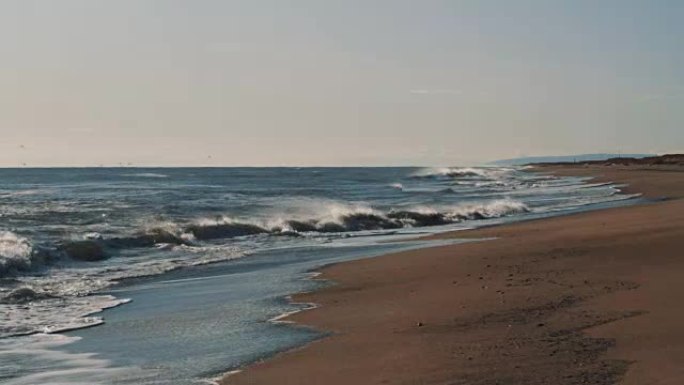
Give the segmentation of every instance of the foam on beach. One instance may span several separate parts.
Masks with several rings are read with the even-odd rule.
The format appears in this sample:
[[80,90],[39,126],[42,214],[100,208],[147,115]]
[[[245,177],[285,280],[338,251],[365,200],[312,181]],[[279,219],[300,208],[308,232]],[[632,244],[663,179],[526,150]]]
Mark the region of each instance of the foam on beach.
[[[81,338],[55,334],[36,334],[29,336],[0,339],[0,360],[4,358],[11,360],[18,371],[13,378],[6,378],[4,384],[9,385],[57,384],[70,385],[103,385],[112,383],[115,379],[119,380],[128,376],[135,375],[141,378],[152,377],[154,373],[144,374],[142,369],[131,367],[112,367],[110,362],[93,354],[83,353],[71,353],[61,348],[79,340]],[[32,369],[37,367],[41,368],[40,372]]]
[[[120,170],[66,170],[48,174],[40,170],[27,170],[0,179],[0,310],[5,316],[0,322],[0,341],[17,336],[55,334],[65,331],[102,325],[106,320],[100,312],[104,309],[126,304],[128,299],[117,297],[116,285],[123,280],[162,275],[176,270],[249,257],[262,251],[337,248],[336,253],[344,254],[346,249],[442,231],[470,228],[583,209],[599,204],[611,204],[635,197],[621,194],[616,186],[604,183],[592,183],[582,178],[562,178],[522,172],[514,168],[447,167],[424,169],[226,169],[193,171],[169,169],[162,174],[152,169],[123,175]],[[287,323],[286,317],[315,305],[298,304],[270,320],[274,323]],[[27,174],[34,182],[26,184]]]

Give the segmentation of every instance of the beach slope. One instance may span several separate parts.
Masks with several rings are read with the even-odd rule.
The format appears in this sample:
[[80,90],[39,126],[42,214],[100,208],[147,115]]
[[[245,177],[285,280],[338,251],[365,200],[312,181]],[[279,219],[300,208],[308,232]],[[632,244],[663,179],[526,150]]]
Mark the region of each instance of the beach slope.
[[323,277],[337,283],[323,290],[294,296],[296,301],[318,303],[321,307],[289,317],[294,322],[332,332],[331,336],[252,366],[239,373],[224,378],[221,384],[329,384],[476,384],[480,385],[639,384],[683,384],[684,376],[684,308],[680,305],[684,282],[684,167],[632,166],[595,165],[580,167],[558,165],[542,169],[559,174],[593,176],[600,180],[629,184],[628,192],[640,192],[657,202],[441,235],[439,237],[490,238],[494,240],[410,251],[335,265],[323,270]]

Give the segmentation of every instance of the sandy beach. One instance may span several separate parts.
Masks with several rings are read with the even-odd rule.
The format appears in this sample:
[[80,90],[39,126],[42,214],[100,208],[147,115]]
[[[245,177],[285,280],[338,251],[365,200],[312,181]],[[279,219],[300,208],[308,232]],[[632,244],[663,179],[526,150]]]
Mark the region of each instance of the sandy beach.
[[684,167],[589,167],[557,166],[541,170],[563,175],[594,176],[599,180],[628,184],[627,193],[638,192],[655,201],[644,204],[440,235],[439,237],[496,238],[485,241],[404,252],[330,266],[321,276],[337,283],[319,292],[296,295],[295,301],[317,303],[321,307],[289,317],[290,321],[333,333],[329,337],[255,365],[223,379],[221,384],[455,384],[502,385],[615,384],[684,384],[684,311],[681,306],[681,295],[684,291],[684,199]]

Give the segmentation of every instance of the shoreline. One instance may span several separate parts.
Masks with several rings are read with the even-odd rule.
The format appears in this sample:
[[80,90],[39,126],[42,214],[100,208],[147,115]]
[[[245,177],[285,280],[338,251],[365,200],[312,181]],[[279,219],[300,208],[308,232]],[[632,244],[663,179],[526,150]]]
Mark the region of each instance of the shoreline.
[[[320,270],[324,279],[335,281],[336,285],[315,292],[292,295],[294,303],[315,303],[319,306],[278,319],[329,333],[327,337],[245,367],[239,373],[224,377],[220,384],[298,384],[327,382],[341,384],[353,380],[362,383],[438,383],[448,383],[509,384],[582,383],[611,384],[624,377],[630,380],[631,361],[614,354],[617,338],[594,337],[594,330],[610,329],[612,325],[643,317],[647,310],[607,310],[612,303],[596,305],[603,297],[641,291],[641,283],[624,279],[606,283],[598,289],[586,279],[578,283],[566,276],[578,261],[550,262],[556,281],[550,291],[540,295],[536,292],[550,283],[536,280],[513,284],[518,275],[538,275],[525,259],[525,252],[541,252],[546,245],[530,245],[514,238],[544,238],[531,232],[551,232],[556,227],[598,220],[609,221],[619,217],[643,216],[665,204],[673,204],[679,213],[682,205],[675,199],[684,196],[682,177],[669,169],[663,174],[656,168],[554,166],[535,169],[563,176],[587,176],[598,182],[604,181],[627,185],[622,193],[640,193],[656,202],[632,206],[613,208],[435,235],[430,238],[497,237],[494,242],[438,246],[327,266]],[[575,245],[558,247],[550,261],[577,259],[586,264],[588,252]],[[502,265],[502,251],[512,247],[523,249],[513,253],[518,272],[503,274],[499,265],[482,262],[495,260]],[[625,244],[624,234],[592,234],[570,226],[581,237],[607,238]],[[499,347],[495,342],[501,339],[513,341],[526,335],[526,344]],[[452,309],[431,308],[431,303],[462,302]],[[439,282],[450,269],[455,278],[465,270],[470,272],[449,282]],[[557,366],[571,362],[583,368],[569,371]],[[543,332],[552,323],[563,337]],[[449,254],[456,254],[467,263],[460,267]],[[556,349],[549,349],[537,340],[556,343]],[[405,297],[386,291],[389,287],[402,290]],[[574,313],[590,305],[600,309],[583,310],[583,317]],[[605,280],[599,271],[584,273]],[[533,229],[540,224],[548,224],[552,229]],[[450,286],[458,287],[458,293],[448,293]],[[537,257],[535,263],[550,263]],[[359,374],[352,374],[351,362]],[[673,231],[681,235],[681,226]]]

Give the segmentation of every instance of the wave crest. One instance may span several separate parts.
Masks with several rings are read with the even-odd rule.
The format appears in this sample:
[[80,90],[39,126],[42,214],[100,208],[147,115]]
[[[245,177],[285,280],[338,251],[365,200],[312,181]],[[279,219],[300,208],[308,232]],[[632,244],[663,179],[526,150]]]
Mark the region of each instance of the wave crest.
[[202,240],[233,237],[258,234],[334,233],[397,229],[411,227],[423,227],[445,225],[456,223],[468,220],[477,220],[495,218],[530,211],[524,203],[508,199],[501,199],[486,202],[434,208],[428,207],[408,208],[397,210],[382,211],[363,206],[354,206],[334,205],[328,208],[328,212],[313,218],[280,218],[264,221],[253,221],[228,218],[213,222],[203,221],[187,227],[186,231],[193,234],[197,239]]
[[148,172],[144,172],[140,173],[135,173],[123,174],[121,175],[125,177],[144,178],[168,178],[169,176],[165,174]]
[[19,271],[28,270],[39,261],[40,254],[34,251],[30,241],[26,238],[9,231],[0,231],[0,276]]
[[475,177],[490,179],[498,179],[514,170],[505,168],[494,168],[454,167],[442,167],[440,168],[427,168],[416,171],[409,177],[416,178],[450,178]]
[[270,216],[264,219],[240,219],[223,217],[213,220],[204,219],[183,226],[170,222],[153,222],[139,231],[129,236],[105,238],[96,233],[88,233],[80,240],[66,240],[50,247],[34,248],[28,239],[6,231],[0,233],[0,276],[33,269],[54,260],[65,258],[76,261],[89,263],[102,261],[118,254],[120,250],[138,248],[189,246],[194,247],[202,245],[198,242],[256,235],[297,235],[305,233],[318,233],[322,234],[386,230],[447,225],[464,221],[494,218],[530,211],[522,202],[507,199],[501,199],[487,202],[435,207],[410,207],[381,210],[362,204],[350,204],[332,201],[318,202],[307,202],[308,211],[288,212]]

